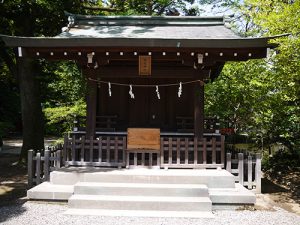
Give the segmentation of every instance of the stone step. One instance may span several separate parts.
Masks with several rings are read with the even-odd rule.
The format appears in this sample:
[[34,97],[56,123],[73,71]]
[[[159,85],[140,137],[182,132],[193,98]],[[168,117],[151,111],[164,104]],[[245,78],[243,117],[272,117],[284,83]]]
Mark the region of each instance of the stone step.
[[52,184],[48,182],[43,182],[43,183],[34,187],[27,191],[27,198],[30,199],[49,200],[67,200],[73,195],[74,187],[73,185],[58,185]]
[[85,182],[80,182],[74,185],[74,194],[89,195],[109,195],[132,196],[166,196],[189,197],[209,197],[208,192],[208,188],[206,185],[192,184],[169,184],[135,183],[107,183]]
[[209,189],[209,195],[211,200],[213,204],[255,204],[256,200],[256,198],[255,194],[241,185],[237,183],[236,183],[234,188],[213,188]]
[[98,170],[91,168],[67,168],[60,171],[55,171],[50,174],[50,182],[54,184],[73,185],[79,182],[92,182],[115,183],[145,183],[168,184],[203,184],[208,186],[208,188],[234,188],[234,176],[226,170],[195,170],[173,169],[166,170],[144,169],[134,169],[130,170],[124,169],[116,170],[118,169],[98,169]]
[[163,211],[192,211],[190,212],[200,211],[211,212],[212,207],[212,203],[209,197],[178,197],[148,196],[122,196],[100,195],[74,195],[69,198],[69,208],[82,209],[92,209],[115,210],[130,210]]
[[160,211],[132,210],[113,210],[93,209],[68,209],[68,210],[64,212],[64,214],[69,215],[75,215],[88,216],[86,215],[95,216],[112,216],[125,217],[123,216],[132,217],[152,217],[167,218],[171,217],[172,218],[214,218],[214,216],[212,212],[204,211],[199,212],[195,211]]

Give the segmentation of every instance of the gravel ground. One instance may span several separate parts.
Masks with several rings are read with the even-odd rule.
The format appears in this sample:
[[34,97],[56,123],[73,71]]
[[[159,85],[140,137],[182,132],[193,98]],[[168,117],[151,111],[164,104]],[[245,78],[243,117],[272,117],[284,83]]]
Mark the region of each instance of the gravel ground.
[[80,216],[64,215],[63,212],[67,209],[67,205],[58,203],[54,204],[35,202],[27,202],[23,204],[19,203],[10,206],[0,207],[0,224],[15,225],[24,224],[33,225],[35,224],[40,225],[45,224],[49,225],[54,224],[76,224],[81,225],[90,224],[103,224],[107,225],[118,224],[127,225],[125,224],[136,225],[134,224],[143,225],[164,225],[168,224],[173,225],[187,225],[194,224],[217,225],[225,224],[230,225],[253,225],[257,224],[272,225],[300,225],[300,216],[275,207],[275,210],[271,211],[258,210],[254,211],[244,210],[222,210],[214,211],[215,218],[211,219],[167,218],[118,217],[90,216]]

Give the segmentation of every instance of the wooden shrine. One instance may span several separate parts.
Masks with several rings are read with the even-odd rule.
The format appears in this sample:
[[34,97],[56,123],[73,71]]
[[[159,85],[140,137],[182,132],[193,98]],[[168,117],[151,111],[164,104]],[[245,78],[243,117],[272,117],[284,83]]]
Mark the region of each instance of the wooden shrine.
[[[7,46],[14,47],[20,58],[25,58],[55,60],[74,60],[80,67],[87,83],[87,114],[83,124],[79,121],[70,138],[66,138],[64,159],[69,165],[112,166],[126,166],[125,150],[128,149],[127,130],[133,128],[147,128],[158,129],[160,133],[160,153],[155,160],[146,156],[148,165],[155,161],[156,165],[170,167],[199,167],[203,168],[224,166],[224,137],[220,135],[217,128],[204,118],[204,92],[205,82],[214,80],[220,73],[226,61],[242,61],[267,57],[267,49],[275,46],[268,43],[269,38],[242,38],[226,27],[225,17],[185,17],[113,16],[90,16],[67,14],[70,23],[64,28],[62,33],[54,37],[24,37],[0,36]],[[127,159],[137,165],[145,155],[135,154]]]

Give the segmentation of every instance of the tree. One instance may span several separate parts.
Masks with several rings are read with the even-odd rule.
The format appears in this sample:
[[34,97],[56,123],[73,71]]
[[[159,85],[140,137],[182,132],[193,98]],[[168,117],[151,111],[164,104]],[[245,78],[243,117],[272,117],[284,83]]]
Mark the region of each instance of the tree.
[[252,18],[254,22],[264,31],[264,35],[279,35],[284,33],[288,33],[291,35],[275,39],[279,44],[277,50],[279,54],[274,55],[271,62],[273,66],[274,74],[274,80],[277,84],[274,92],[277,102],[281,102],[281,110],[275,112],[273,121],[275,126],[272,126],[274,135],[278,137],[291,149],[296,149],[300,152],[300,79],[299,73],[300,69],[300,39],[299,35],[300,27],[300,1],[290,1],[292,0],[281,1],[277,0],[262,2],[255,0],[249,0],[244,3],[252,7],[247,11]]
[[[93,1],[73,0],[61,1],[57,0],[51,1],[47,0],[35,1],[18,0],[14,1],[5,1],[1,3],[0,12],[0,21],[1,25],[0,32],[2,34],[22,36],[53,36],[59,33],[61,29],[67,22],[63,11],[69,11],[73,13],[102,14],[118,14],[129,15],[133,14],[142,15],[152,15],[175,14],[180,11],[192,14],[197,14],[196,10],[184,11],[186,3],[191,3],[195,1],[184,1],[180,0],[176,1],[163,0],[149,1],[137,1],[139,0],[125,1],[112,0],[106,1]],[[21,160],[26,159],[27,149],[34,149],[39,150],[43,148],[43,136],[44,126],[41,102],[47,103],[43,104],[49,109],[62,100],[62,98],[54,100],[49,99],[49,92],[44,92],[40,85],[45,86],[45,78],[41,75],[45,75],[46,68],[44,62],[24,59],[16,59],[13,50],[5,47],[1,43],[0,54],[1,67],[6,69],[6,75],[14,78],[17,82],[20,89],[21,107],[23,126],[23,144],[21,156]],[[71,105],[67,105],[65,101],[61,107],[74,107]],[[59,93],[59,84],[57,89],[51,93]],[[71,69],[75,66],[70,64],[67,68]],[[50,74],[56,73],[54,67]],[[80,101],[74,101],[78,103],[80,107]],[[50,116],[50,110],[46,110]],[[49,86],[47,90],[52,89]],[[64,66],[62,64],[57,67]],[[59,77],[63,80],[63,76]]]
[[170,0],[130,0],[126,1],[120,0],[96,1],[90,0],[84,0],[84,8],[91,10],[108,14],[123,15],[150,15],[154,16],[169,15],[177,15],[181,14],[188,15],[197,15],[201,12],[197,7],[189,6],[187,5],[193,4],[196,0],[178,0],[174,1]]
[[[32,1],[18,0],[16,1],[6,1],[2,2],[0,10],[1,17],[0,22],[2,25],[0,29],[0,33],[9,35],[28,36],[39,36],[43,35],[48,36],[52,36],[58,33],[65,21],[64,10],[76,9],[78,13],[81,8],[81,1],[49,1],[45,0],[39,1]],[[20,159],[21,161],[27,158],[27,150],[32,149],[40,150],[44,148],[44,129],[43,116],[40,99],[40,84],[38,78],[40,70],[37,62],[24,58],[16,59],[11,49],[4,48],[3,43],[0,48],[0,57],[7,67],[10,73],[18,82],[20,90],[21,106],[23,126],[23,144]]]
[[245,132],[253,136],[257,140],[263,138],[265,144],[269,144],[280,142],[287,146],[291,150],[300,150],[300,102],[299,98],[300,94],[300,79],[299,74],[300,68],[300,42],[299,35],[300,25],[298,21],[300,20],[300,1],[280,1],[273,0],[268,1],[248,0],[239,7],[241,15],[245,15],[253,30],[244,30],[253,35],[263,35],[267,36],[278,35],[285,33],[290,33],[290,35],[272,40],[280,45],[267,60],[250,61],[243,63],[231,63],[226,65],[220,77],[213,83],[207,86],[207,113],[220,115],[224,120],[228,120],[236,127],[238,132]]

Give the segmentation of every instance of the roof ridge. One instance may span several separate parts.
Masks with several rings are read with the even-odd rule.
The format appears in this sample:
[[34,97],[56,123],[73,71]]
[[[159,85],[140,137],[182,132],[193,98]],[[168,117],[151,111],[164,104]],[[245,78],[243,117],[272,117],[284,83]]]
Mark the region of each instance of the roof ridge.
[[160,25],[166,24],[168,22],[178,24],[195,23],[195,25],[198,23],[210,25],[220,25],[225,24],[225,19],[229,16],[133,16],[135,15],[129,16],[109,16],[93,15],[89,15],[73,14],[65,11],[65,15],[67,16],[76,23],[80,22],[83,23],[87,21],[94,21],[96,20],[105,22],[109,21],[113,21],[115,23],[122,22],[122,23],[126,22],[134,24],[136,23],[142,25],[147,25],[151,24]]

